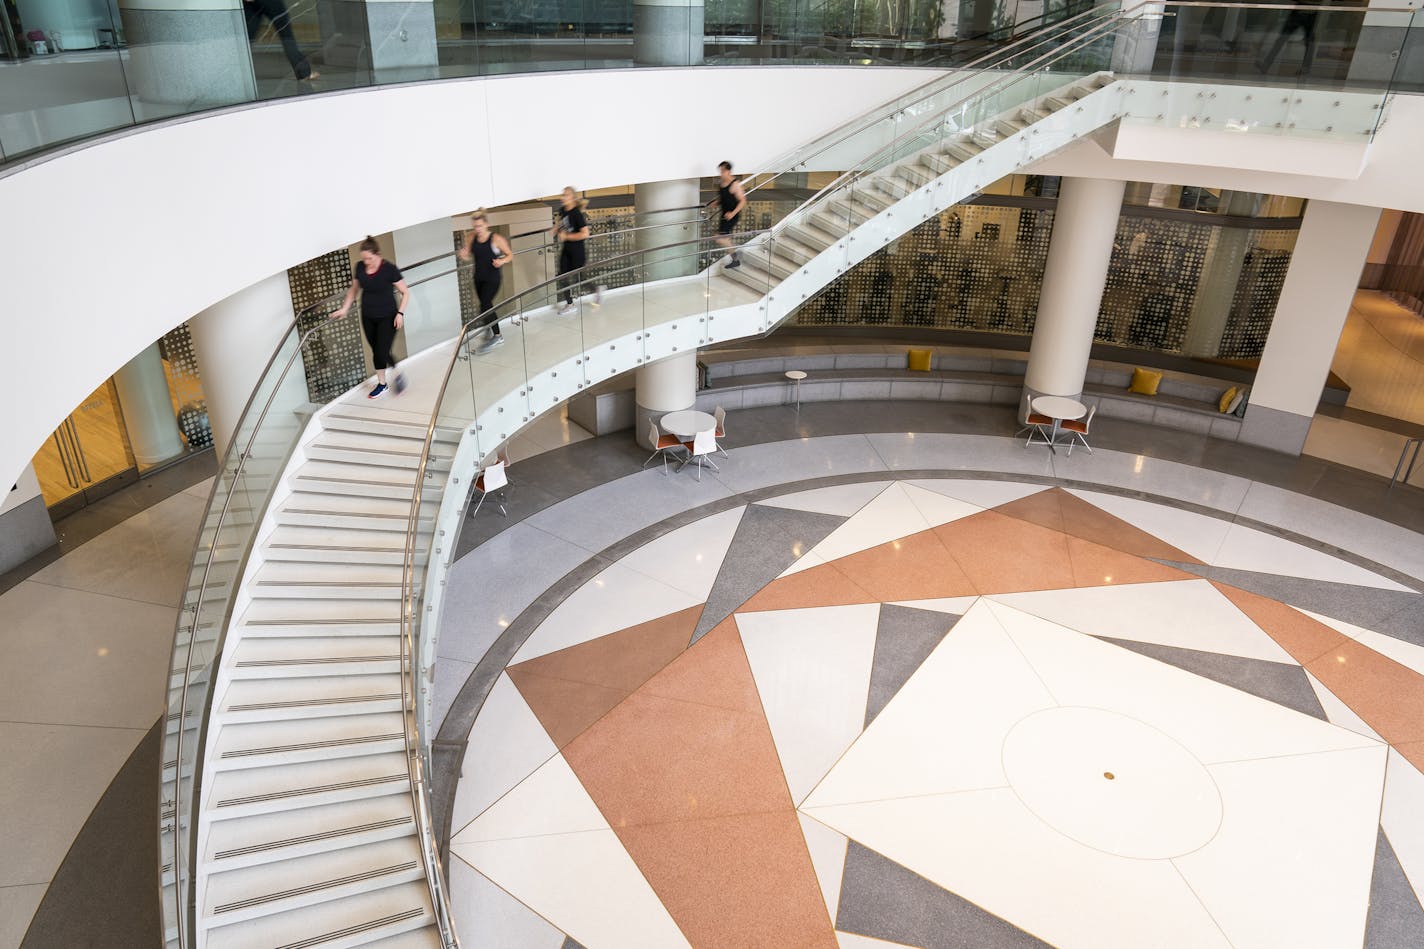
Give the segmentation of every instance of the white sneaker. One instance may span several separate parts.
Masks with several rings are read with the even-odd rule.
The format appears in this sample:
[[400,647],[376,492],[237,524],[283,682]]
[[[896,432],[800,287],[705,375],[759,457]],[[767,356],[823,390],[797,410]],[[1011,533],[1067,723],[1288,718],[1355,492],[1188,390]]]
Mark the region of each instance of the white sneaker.
[[566,303],[557,310],[558,315],[567,315],[574,312],[576,308],[574,304],[570,303]]
[[493,336],[484,342],[478,349],[478,353],[484,353],[505,344],[505,338],[501,335]]

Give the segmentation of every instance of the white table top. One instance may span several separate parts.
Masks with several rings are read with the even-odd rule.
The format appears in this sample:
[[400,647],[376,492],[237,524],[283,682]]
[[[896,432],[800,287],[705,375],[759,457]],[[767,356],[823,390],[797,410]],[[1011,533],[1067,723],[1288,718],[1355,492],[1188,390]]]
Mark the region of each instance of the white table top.
[[716,426],[716,420],[714,416],[707,413],[689,409],[668,413],[661,418],[659,424],[664,431],[682,437],[692,437],[698,433],[715,430]]
[[1032,399],[1031,406],[1034,411],[1052,418],[1061,420],[1076,419],[1083,417],[1087,412],[1087,407],[1076,400],[1064,397],[1050,396],[1039,396]]
[[806,378],[808,374],[804,371],[796,370],[785,371],[786,378],[799,381]]

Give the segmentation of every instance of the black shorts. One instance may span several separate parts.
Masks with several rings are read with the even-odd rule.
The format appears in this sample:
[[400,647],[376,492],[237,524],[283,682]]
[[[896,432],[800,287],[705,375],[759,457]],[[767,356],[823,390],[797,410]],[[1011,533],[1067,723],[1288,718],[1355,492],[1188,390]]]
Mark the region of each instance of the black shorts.
[[719,224],[718,233],[722,235],[730,234],[736,227],[740,217],[740,213],[730,218],[723,216],[719,218]]

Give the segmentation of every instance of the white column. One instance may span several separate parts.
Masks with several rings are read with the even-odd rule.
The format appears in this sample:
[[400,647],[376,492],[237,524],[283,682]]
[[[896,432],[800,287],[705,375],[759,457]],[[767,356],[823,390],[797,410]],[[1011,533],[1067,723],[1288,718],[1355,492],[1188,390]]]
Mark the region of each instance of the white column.
[[703,0],[633,0],[634,28],[634,60],[637,65],[670,66],[700,65],[704,62],[704,11]]
[[[644,250],[664,245],[696,239],[699,233],[697,210],[680,210],[698,206],[700,198],[700,181],[694,178],[640,183],[634,186],[634,202],[638,226],[659,225],[638,232],[637,246]],[[694,249],[690,246],[649,254],[649,259],[663,259],[649,268],[647,279],[652,280],[686,275],[697,272],[697,258],[690,252]]]
[[1379,208],[1312,200],[1308,203],[1253,386],[1239,440],[1292,454],[1300,454],[1313,419],[1380,215]]
[[1025,384],[1033,395],[1079,396],[1082,391],[1126,184],[1119,180],[1063,178],[1043,278],[1035,330],[1032,339]]
[[636,373],[635,412],[635,432],[637,443],[651,449],[652,445],[648,443],[649,420],[655,421],[666,413],[691,408],[696,401],[697,355],[696,350],[689,350],[639,368]]
[[135,459],[141,467],[155,464],[183,454],[185,447],[177,422],[158,344],[153,343],[117,371],[114,378],[124,422]]
[[[391,236],[391,254],[409,285],[419,280],[426,281],[412,287],[412,298],[406,309],[403,321],[406,353],[413,355],[456,336],[461,328],[459,276],[453,269],[455,265],[452,222],[448,217],[394,231]],[[440,258],[431,263],[416,266],[419,261]]]
[[[1251,248],[1251,232],[1243,228],[1219,226],[1214,229],[1199,277],[1182,349],[1187,356],[1218,357],[1222,337],[1231,314],[1236,290],[1247,255]],[[1261,194],[1249,192],[1233,192],[1223,196],[1226,204],[1225,214],[1255,217],[1261,202]]]
[[[220,459],[225,452],[232,433],[282,337],[293,323],[294,315],[287,274],[280,272],[231,296],[199,313],[190,324],[216,450]],[[304,383],[305,375],[299,365],[294,368],[291,384]]]
[[252,100],[257,96],[242,0],[118,0],[130,65],[125,70],[140,121]]

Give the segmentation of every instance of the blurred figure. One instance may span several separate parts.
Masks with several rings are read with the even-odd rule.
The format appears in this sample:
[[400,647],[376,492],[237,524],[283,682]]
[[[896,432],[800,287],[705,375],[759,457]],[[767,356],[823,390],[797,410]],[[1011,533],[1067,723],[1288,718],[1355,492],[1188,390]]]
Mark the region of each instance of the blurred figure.
[[319,73],[315,72],[298,45],[291,26],[291,19],[283,0],[243,0],[249,41],[254,41],[261,31],[261,24],[264,19],[270,23],[280,40],[284,51],[298,80],[307,80],[319,78]]
[[[354,276],[341,307],[329,316],[334,319],[344,318],[350,310],[357,292],[361,291],[361,316],[364,335],[371,348],[377,383],[367,396],[371,399],[378,398],[386,392],[387,369],[397,366],[392,351],[396,333],[403,325],[404,308],[410,302],[410,291],[401,273],[393,263],[382,258],[378,242],[369,235],[360,245],[360,261],[354,266]],[[404,378],[397,371],[394,383],[398,395],[405,387]],[[398,305],[395,294],[398,290],[402,297]]]
[[[747,204],[746,196],[741,183],[733,179],[731,162],[723,161],[719,163],[719,195],[709,206],[716,205],[718,209],[718,236],[714,239],[718,245],[725,248],[732,248],[735,244],[730,236]],[[730,261],[726,265],[727,269],[740,266],[740,257],[736,251],[732,250]]]
[[[551,230],[560,244],[557,275],[562,276],[587,265],[586,242],[590,234],[590,228],[584,210],[587,203],[580,199],[572,185],[564,188],[561,197],[561,211],[557,222]],[[564,302],[558,311],[561,316],[574,311],[574,286],[579,282],[575,279],[561,281],[560,292]],[[595,306],[601,301],[601,293],[595,298]]]
[[[512,259],[512,251],[506,238],[491,231],[487,217],[483,211],[478,211],[471,217],[472,229],[468,245],[459,252],[460,259],[473,260],[473,287],[478,300],[477,315],[483,315],[492,309],[502,278],[500,269]],[[493,348],[504,343],[497,318],[492,320],[489,325],[490,336],[481,350]]]
[[[1298,28],[1302,31],[1305,47],[1303,58],[1297,74],[1304,75],[1308,73],[1312,65],[1316,47],[1315,29],[1319,11],[1314,9],[1297,9],[1289,12],[1284,19],[1281,30],[1268,54],[1256,64],[1259,71],[1265,73],[1269,71],[1289,38]],[[1293,0],[1298,6],[1303,0]]]

